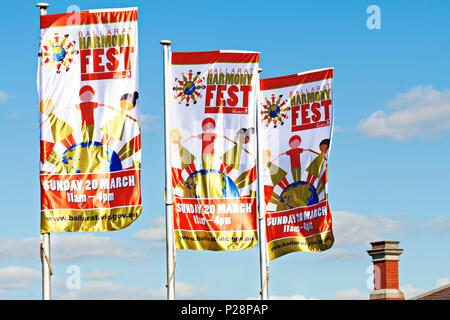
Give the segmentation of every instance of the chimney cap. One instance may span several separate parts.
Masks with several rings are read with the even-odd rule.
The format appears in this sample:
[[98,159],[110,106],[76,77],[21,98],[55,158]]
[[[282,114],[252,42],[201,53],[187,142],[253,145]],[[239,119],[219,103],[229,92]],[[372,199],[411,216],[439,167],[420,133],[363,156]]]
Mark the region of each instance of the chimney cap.
[[370,242],[372,249],[366,251],[372,258],[373,262],[377,262],[389,260],[398,261],[399,259],[399,255],[403,253],[403,249],[398,248],[399,241],[382,240],[380,241]]
[[398,243],[399,245],[400,241],[384,240],[380,240],[382,241],[378,241],[370,242],[371,246],[372,244],[372,249],[385,248],[390,248],[395,249],[393,248],[398,248]]

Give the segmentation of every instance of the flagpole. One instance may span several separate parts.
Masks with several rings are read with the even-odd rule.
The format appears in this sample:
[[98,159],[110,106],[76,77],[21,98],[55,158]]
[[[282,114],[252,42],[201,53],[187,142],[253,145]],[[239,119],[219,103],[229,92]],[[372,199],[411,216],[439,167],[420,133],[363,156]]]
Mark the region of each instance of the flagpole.
[[165,132],[164,130],[165,138],[165,194],[166,216],[166,245],[167,267],[167,300],[175,300],[175,253],[174,236],[173,201],[172,176],[171,165],[171,157],[169,127],[168,106],[169,108],[169,94],[168,94],[170,74],[169,75],[170,59],[170,53],[171,41],[167,40],[161,40],[159,44],[163,45],[164,65],[164,120]]
[[[40,254],[42,266],[42,300],[51,300],[51,277],[52,271],[51,273],[50,258],[50,233],[43,233],[41,235]],[[42,16],[47,14],[47,9],[50,5],[46,3],[37,3],[36,5],[40,10],[40,15]]]
[[262,122],[260,109],[259,106],[259,97],[260,75],[263,69],[259,67],[258,71],[256,104],[257,122],[256,126],[257,134],[256,133],[257,141],[257,152],[258,174],[258,210],[259,234],[260,256],[260,279],[261,291],[260,289],[261,300],[269,300],[268,293],[269,267],[267,257],[266,227],[265,220],[265,207],[264,184],[263,177],[264,167],[262,159],[262,138],[260,132],[260,126]]

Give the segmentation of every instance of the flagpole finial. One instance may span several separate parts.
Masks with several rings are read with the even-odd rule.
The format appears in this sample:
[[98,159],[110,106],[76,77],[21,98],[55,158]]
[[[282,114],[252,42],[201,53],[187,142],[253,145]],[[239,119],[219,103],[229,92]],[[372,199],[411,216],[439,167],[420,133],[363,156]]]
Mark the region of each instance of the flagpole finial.
[[40,14],[42,15],[46,15],[47,13],[47,9],[50,5],[47,3],[39,2],[41,3],[37,3],[36,6],[37,7],[40,9]]
[[41,3],[37,3],[36,6],[36,7],[41,8],[45,8],[45,9],[49,7],[50,5],[47,3],[39,2]]
[[160,43],[162,45],[170,45],[173,43],[169,40],[161,40]]
[[263,68],[258,68],[258,72],[261,73],[263,70]]

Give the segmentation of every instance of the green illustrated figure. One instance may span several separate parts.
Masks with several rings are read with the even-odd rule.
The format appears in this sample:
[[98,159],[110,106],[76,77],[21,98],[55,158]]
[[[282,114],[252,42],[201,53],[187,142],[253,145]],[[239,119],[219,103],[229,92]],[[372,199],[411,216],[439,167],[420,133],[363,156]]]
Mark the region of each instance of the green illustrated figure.
[[278,185],[282,188],[282,190],[286,189],[289,185],[289,183],[286,177],[287,172],[282,169],[276,165],[270,160],[271,154],[270,150],[266,150],[268,149],[262,151],[263,162],[268,171],[270,179],[272,186],[265,186],[265,190],[266,204],[270,202],[276,205],[279,205],[280,198],[278,194],[273,191],[274,187]]
[[[328,164],[326,164],[325,170],[321,177],[320,178],[317,187],[317,194],[319,195],[324,191],[326,183],[328,182],[327,175]],[[326,192],[323,198],[328,199],[328,195]]]
[[320,177],[319,176],[321,172],[323,165],[324,161],[328,161],[327,160],[325,156],[329,148],[330,140],[331,139],[325,139],[320,142],[319,148],[321,152],[320,153],[320,154],[312,150],[308,150],[318,155],[310,164],[306,169],[308,173],[307,182],[311,184],[314,184],[315,180]]
[[49,127],[53,138],[53,142],[49,141],[45,141],[41,140],[41,163],[48,162],[58,166],[60,162],[60,156],[53,148],[55,144],[60,142],[64,145],[66,149],[76,143],[72,135],[74,129],[68,124],[64,121],[57,117],[53,112],[55,108],[54,102],[51,99],[45,98],[40,101],[40,111],[42,115],[46,115],[47,117],[40,125],[41,128],[44,124]]
[[182,173],[184,169],[190,175],[196,171],[195,165],[194,163],[195,157],[188,149],[183,146],[181,139],[181,131],[177,128],[170,131],[170,137],[171,143],[177,146],[179,150],[179,155],[181,164],[181,168],[172,167],[172,181],[174,189],[177,186],[184,190],[185,186],[184,181],[182,178]]
[[[103,131],[102,143],[111,146],[115,140],[122,140],[125,124],[125,119],[128,118],[136,122],[138,121],[126,114],[135,107],[139,96],[138,92],[134,92],[133,94],[127,93],[123,95],[120,99],[120,106],[121,108],[116,115],[103,126],[100,130]],[[115,110],[113,107],[108,107]]]
[[243,150],[249,154],[251,153],[243,147],[250,142],[250,137],[254,134],[255,130],[254,128],[245,129],[247,128],[242,128],[237,131],[236,138],[237,142],[227,139],[235,144],[232,148],[223,154],[220,158],[222,162],[220,169],[221,172],[228,174],[232,169],[238,170],[240,166],[241,162],[241,158],[242,150]]

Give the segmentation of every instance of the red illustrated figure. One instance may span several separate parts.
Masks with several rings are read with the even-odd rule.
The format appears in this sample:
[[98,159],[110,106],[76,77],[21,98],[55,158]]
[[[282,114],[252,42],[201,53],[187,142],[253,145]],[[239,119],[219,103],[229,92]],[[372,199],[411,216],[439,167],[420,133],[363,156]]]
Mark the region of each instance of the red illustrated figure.
[[218,135],[214,132],[216,125],[214,119],[210,118],[207,118],[202,121],[202,127],[203,133],[198,135],[192,136],[184,141],[183,144],[194,138],[198,138],[198,139],[202,140],[202,165],[204,170],[212,169],[213,167],[215,151],[214,147],[214,143]]
[[90,86],[86,85],[81,88],[79,92],[79,95],[81,103],[76,106],[81,112],[81,131],[83,135],[83,141],[93,141],[94,125],[95,125],[94,116],[94,109],[100,105],[96,102],[92,101],[95,95],[94,89]]
[[296,182],[300,181],[301,177],[301,164],[300,157],[304,150],[305,149],[299,148],[299,147],[301,143],[301,139],[299,135],[295,135],[290,138],[289,142],[289,146],[291,149],[280,155],[286,155],[290,157],[291,166],[291,170],[294,182]]
[[202,165],[204,170],[210,169],[213,167],[214,155],[215,151],[214,150],[214,142],[217,136],[214,132],[216,126],[215,121],[211,118],[205,118],[202,123],[202,129],[204,132],[198,136],[202,141]]

